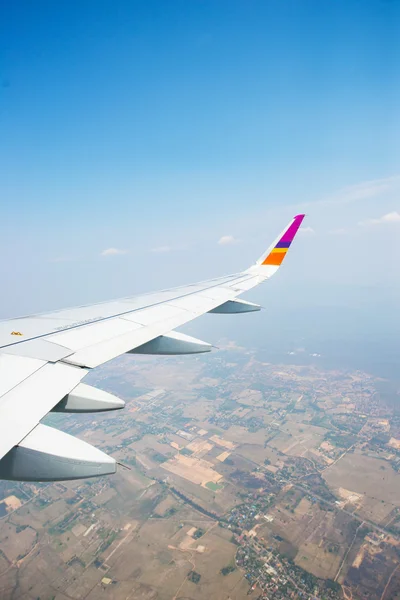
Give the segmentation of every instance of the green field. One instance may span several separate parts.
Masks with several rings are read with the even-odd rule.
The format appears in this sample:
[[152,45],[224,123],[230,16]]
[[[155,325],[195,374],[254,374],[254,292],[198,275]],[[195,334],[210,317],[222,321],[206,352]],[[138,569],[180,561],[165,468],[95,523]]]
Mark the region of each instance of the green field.
[[213,491],[217,491],[223,488],[223,486],[222,484],[218,484],[213,482],[208,482],[207,484],[206,482],[206,487],[211,490]]

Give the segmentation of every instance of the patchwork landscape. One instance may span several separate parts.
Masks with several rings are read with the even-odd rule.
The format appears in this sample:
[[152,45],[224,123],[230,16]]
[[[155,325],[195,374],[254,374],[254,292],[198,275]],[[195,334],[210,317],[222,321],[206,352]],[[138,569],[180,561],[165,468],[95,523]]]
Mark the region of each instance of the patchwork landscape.
[[50,415],[47,422],[84,439],[116,457],[121,464],[115,477],[50,484],[0,483],[0,587],[3,600],[125,599],[164,600],[265,598],[270,599],[304,598],[362,600],[386,600],[400,598],[400,406],[398,398],[379,393],[385,382],[367,373],[323,369],[314,358],[305,366],[264,362],[262,354],[227,345],[211,357],[162,358],[124,357],[91,374],[88,382],[126,399],[126,410],[104,415]]

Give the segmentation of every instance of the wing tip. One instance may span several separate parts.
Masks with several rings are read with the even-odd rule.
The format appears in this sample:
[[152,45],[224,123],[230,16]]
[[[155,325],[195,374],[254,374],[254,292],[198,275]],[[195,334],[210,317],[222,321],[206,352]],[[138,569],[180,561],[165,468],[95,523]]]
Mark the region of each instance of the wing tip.
[[266,266],[278,268],[282,263],[306,215],[303,213],[295,215],[291,221],[274,242],[263,256],[258,260],[256,264],[262,266]]

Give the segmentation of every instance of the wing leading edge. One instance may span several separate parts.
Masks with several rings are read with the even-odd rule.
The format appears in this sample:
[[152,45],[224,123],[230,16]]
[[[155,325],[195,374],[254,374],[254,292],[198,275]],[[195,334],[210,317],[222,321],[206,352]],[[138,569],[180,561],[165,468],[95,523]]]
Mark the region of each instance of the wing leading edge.
[[175,331],[179,327],[205,313],[232,314],[260,310],[257,305],[236,298],[269,278],[279,269],[305,215],[297,215],[281,233],[255,264],[241,273],[147,295],[0,322],[0,478],[35,481],[79,478],[115,472],[117,462],[95,448],[62,432],[40,424],[40,420],[51,410],[81,412],[121,408],[121,401],[113,397],[99,398],[99,391],[80,383],[88,371],[124,353],[159,354],[183,354],[210,351],[210,345]]

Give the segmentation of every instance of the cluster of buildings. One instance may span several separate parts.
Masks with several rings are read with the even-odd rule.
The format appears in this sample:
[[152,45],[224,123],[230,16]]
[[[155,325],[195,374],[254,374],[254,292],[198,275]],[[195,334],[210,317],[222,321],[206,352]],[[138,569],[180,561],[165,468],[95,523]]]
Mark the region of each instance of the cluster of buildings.
[[238,547],[236,554],[236,565],[245,571],[245,576],[249,583],[249,593],[257,589],[261,592],[258,600],[287,600],[291,598],[303,598],[309,600],[313,599],[336,600],[341,597],[340,586],[333,582],[321,580],[297,566],[288,558],[278,553],[276,549],[266,543],[263,538],[257,535],[257,527],[265,521],[269,522],[273,520],[272,516],[268,514],[268,509],[274,504],[275,494],[261,493],[249,493],[242,504],[233,508],[220,525],[226,527],[232,531],[232,540]]

